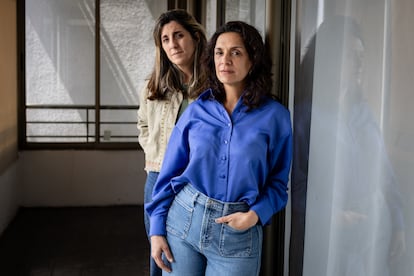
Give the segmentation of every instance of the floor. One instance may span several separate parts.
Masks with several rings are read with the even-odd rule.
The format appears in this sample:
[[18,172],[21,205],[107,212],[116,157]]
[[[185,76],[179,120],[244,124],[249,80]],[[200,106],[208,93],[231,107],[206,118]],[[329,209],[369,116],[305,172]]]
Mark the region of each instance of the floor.
[[21,208],[15,218],[0,238],[0,276],[93,276],[97,275],[102,276],[143,276],[148,275],[149,248],[143,223],[143,211],[142,206],[118,206],[114,207],[34,208]]

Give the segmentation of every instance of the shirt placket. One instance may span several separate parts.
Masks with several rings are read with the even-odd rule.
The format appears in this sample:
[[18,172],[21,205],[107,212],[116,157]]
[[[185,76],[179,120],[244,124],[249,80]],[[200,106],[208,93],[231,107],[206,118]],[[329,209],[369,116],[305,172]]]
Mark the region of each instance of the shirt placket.
[[221,141],[221,151],[218,169],[219,171],[218,178],[219,176],[218,182],[219,180],[220,187],[223,187],[223,192],[225,196],[223,197],[227,198],[228,190],[229,167],[230,166],[229,159],[231,141],[233,129],[233,125],[230,118],[226,113],[223,130],[223,133]]

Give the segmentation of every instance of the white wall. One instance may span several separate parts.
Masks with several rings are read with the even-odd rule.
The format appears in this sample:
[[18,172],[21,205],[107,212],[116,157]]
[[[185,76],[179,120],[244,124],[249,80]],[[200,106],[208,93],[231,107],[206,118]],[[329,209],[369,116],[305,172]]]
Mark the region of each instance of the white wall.
[[18,160],[9,166],[0,176],[0,236],[17,213],[19,206],[26,207],[50,207],[132,205],[143,204],[143,194],[146,175],[144,169],[144,156],[142,151],[76,151],[72,150],[40,151],[20,151]]
[[144,157],[142,151],[88,151],[70,150],[60,151],[25,151],[20,153],[19,160],[19,168],[21,195],[20,204],[25,207],[40,206],[97,206],[143,204],[143,193],[146,174],[144,170]]

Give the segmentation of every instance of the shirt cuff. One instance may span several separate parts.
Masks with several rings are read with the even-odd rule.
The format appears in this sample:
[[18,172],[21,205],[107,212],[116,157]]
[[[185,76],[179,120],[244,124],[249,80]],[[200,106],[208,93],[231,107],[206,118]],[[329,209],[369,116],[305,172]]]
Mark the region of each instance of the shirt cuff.
[[152,236],[157,235],[162,236],[166,236],[166,218],[162,216],[151,216],[150,219],[150,228],[149,235]]

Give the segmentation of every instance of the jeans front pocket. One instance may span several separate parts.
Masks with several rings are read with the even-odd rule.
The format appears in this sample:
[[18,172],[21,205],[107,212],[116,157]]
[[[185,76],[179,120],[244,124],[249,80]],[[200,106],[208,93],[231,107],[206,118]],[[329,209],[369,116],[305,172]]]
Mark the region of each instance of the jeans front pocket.
[[192,202],[187,200],[180,192],[175,198],[170,206],[167,218],[166,225],[166,229],[169,233],[174,235],[182,239],[186,238],[191,225],[193,212],[194,208]]
[[257,225],[250,228],[246,230],[238,230],[233,228],[226,224],[223,224],[221,228],[220,241],[219,248],[221,256],[228,257],[254,257],[260,255],[261,246],[262,242],[261,229],[259,229]]

